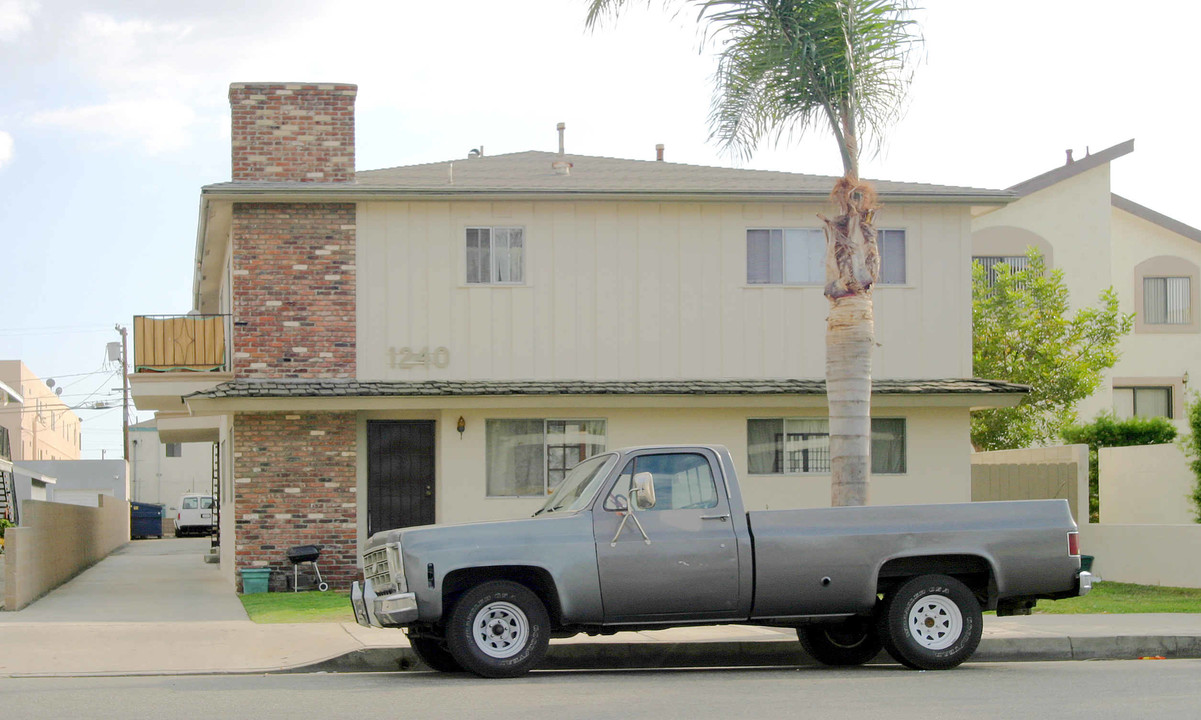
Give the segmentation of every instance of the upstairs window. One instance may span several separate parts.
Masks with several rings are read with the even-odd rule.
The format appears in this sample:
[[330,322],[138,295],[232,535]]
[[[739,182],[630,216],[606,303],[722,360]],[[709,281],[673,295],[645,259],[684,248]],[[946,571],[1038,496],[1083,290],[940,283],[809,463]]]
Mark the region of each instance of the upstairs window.
[[165,443],[165,456],[168,457],[177,458],[182,456],[182,443]]
[[[782,228],[778,229],[747,229],[747,284],[825,285],[826,240],[824,231],[816,228]],[[904,230],[888,229],[878,231],[876,240],[881,261],[879,284],[903,284],[907,282],[906,263],[906,236]]]
[[524,284],[524,229],[520,227],[468,227],[466,231],[466,283],[471,284]]
[[1192,323],[1190,277],[1144,277],[1143,282],[1143,323],[1151,325],[1186,325]]
[[987,286],[991,288],[995,285],[997,276],[997,265],[1008,265],[1011,274],[1028,269],[1029,259],[1025,256],[977,256],[972,259],[983,266],[987,274]]

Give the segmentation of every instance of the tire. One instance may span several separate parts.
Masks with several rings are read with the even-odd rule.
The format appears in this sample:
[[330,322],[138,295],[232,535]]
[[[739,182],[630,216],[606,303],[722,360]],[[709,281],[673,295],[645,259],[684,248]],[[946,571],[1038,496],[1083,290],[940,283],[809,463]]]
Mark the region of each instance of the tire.
[[455,604],[446,627],[446,639],[450,654],[462,668],[482,677],[493,678],[517,677],[526,674],[542,660],[548,647],[550,631],[549,616],[541,600],[525,586],[511,581],[489,581],[468,590]]
[[183,533],[181,529],[177,527],[176,527],[174,531],[175,538],[179,538],[183,537]]
[[447,673],[462,672],[462,668],[455,660],[446,647],[444,642],[438,638],[424,637],[408,637],[410,646],[420,661],[434,671]]
[[885,649],[899,662],[913,669],[930,670],[952,669],[970,658],[979,645],[982,633],[982,614],[979,602],[973,592],[959,580],[943,575],[925,575],[908,580],[886,599],[877,618],[877,630]]
[[822,664],[832,666],[852,666],[861,665],[875,658],[883,648],[874,623],[868,618],[854,617],[838,623],[827,623],[807,625],[797,628],[798,638],[803,648],[813,659]]

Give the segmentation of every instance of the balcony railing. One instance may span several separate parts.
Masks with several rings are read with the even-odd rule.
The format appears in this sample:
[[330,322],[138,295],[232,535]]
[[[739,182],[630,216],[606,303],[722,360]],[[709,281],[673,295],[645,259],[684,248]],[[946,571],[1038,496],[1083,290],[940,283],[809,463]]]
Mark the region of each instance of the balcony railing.
[[134,373],[179,372],[223,372],[231,369],[228,315],[148,315],[134,317]]

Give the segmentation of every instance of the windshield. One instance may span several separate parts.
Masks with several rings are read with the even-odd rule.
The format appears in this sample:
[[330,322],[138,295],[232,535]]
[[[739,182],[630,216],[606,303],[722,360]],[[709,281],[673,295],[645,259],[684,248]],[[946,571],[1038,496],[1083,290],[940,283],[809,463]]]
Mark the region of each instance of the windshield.
[[605,478],[616,463],[617,456],[613,454],[605,454],[592,457],[581,462],[568,473],[559,487],[546,503],[535,515],[556,512],[575,512],[586,506],[596,494],[599,485]]

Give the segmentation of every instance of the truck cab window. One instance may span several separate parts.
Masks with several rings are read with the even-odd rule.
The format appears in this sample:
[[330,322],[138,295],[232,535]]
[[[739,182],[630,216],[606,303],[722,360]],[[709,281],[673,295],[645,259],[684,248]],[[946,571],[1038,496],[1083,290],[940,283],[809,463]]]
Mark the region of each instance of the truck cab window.
[[620,475],[604,505],[608,511],[636,505],[631,501],[631,490],[634,474],[644,472],[650,472],[654,479],[656,502],[655,507],[641,511],[654,511],[713,508],[719,504],[714,477],[709,462],[705,456],[694,453],[669,453],[639,456],[630,461]]

